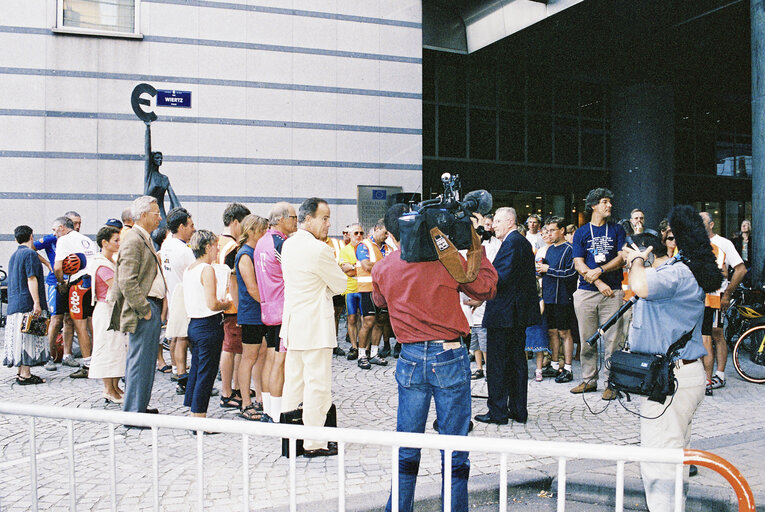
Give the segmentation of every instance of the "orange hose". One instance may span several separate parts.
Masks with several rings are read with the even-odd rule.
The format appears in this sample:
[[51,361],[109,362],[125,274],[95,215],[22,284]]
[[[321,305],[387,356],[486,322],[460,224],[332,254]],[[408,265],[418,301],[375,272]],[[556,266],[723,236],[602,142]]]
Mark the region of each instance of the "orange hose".
[[688,465],[692,464],[712,469],[724,477],[733,488],[736,494],[739,505],[739,512],[756,512],[753,493],[747,481],[738,469],[726,460],[714,454],[705,451],[686,449],[684,452],[684,464]]

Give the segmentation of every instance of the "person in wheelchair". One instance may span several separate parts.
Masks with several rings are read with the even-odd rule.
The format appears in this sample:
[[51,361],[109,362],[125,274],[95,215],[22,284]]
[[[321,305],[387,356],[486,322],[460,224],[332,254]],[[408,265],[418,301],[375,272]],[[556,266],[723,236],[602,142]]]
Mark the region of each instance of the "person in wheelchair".
[[[629,267],[629,285],[640,299],[634,307],[633,318],[628,337],[631,351],[650,354],[664,354],[674,342],[690,331],[693,335],[674,358],[675,393],[662,403],[645,400],[641,407],[641,446],[657,448],[685,448],[689,446],[692,418],[705,393],[705,374],[701,359],[706,354],[701,335],[705,292],[718,289],[722,280],[702,221],[697,211],[692,206],[675,206],[669,215],[669,222],[680,252],[676,257],[668,259],[654,258],[653,251],[662,245],[660,239],[652,235],[643,235],[631,245],[625,245],[622,254]],[[674,510],[674,482],[675,468],[673,464],[640,463],[648,510],[658,512]],[[686,467],[685,478],[689,475]]]

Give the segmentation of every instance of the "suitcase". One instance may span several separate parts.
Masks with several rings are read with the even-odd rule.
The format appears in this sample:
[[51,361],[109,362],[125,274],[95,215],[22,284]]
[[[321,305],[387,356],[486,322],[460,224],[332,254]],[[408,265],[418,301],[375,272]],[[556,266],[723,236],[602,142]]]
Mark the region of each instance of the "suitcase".
[[[303,411],[302,408],[298,408],[298,409],[281,413],[280,418],[280,423],[284,424],[303,425],[302,416]],[[328,411],[324,427],[337,427],[337,422],[336,407],[333,403]],[[288,458],[290,457],[289,448],[289,438],[282,438],[282,446],[281,455]],[[303,439],[296,439],[296,456],[301,456],[304,452],[303,443]]]

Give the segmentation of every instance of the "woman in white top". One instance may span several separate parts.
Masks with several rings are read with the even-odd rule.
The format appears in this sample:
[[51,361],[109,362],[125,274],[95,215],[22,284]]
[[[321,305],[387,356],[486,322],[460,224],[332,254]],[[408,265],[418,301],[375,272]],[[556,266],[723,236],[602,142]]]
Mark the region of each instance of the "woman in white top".
[[197,260],[186,269],[183,278],[183,292],[186,311],[189,318],[188,335],[192,356],[184,401],[184,405],[190,407],[192,416],[205,417],[213,384],[217,374],[221,353],[224,334],[223,327],[223,311],[230,307],[231,300],[219,298],[217,279],[212,264],[217,259],[218,253],[217,235],[208,230],[198,230],[192,237],[189,244]]
[[125,375],[128,335],[114,330],[107,330],[111,316],[112,306],[106,302],[106,295],[114,280],[115,262],[120,244],[120,231],[117,227],[105,226],[98,231],[96,241],[102,252],[95,255],[89,265],[92,276],[93,290],[92,299],[96,301],[93,313],[93,352],[88,377],[94,379],[102,378],[104,386],[103,397],[107,403],[111,402],[119,404],[123,402],[123,392],[118,385],[120,377]]

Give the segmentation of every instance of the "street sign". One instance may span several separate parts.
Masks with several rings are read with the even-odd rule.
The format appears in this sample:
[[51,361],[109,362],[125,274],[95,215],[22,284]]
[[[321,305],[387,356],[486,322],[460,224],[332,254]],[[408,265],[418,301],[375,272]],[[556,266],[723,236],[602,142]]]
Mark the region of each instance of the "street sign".
[[187,108],[191,108],[191,91],[165,90],[157,90],[157,106],[163,106]]

